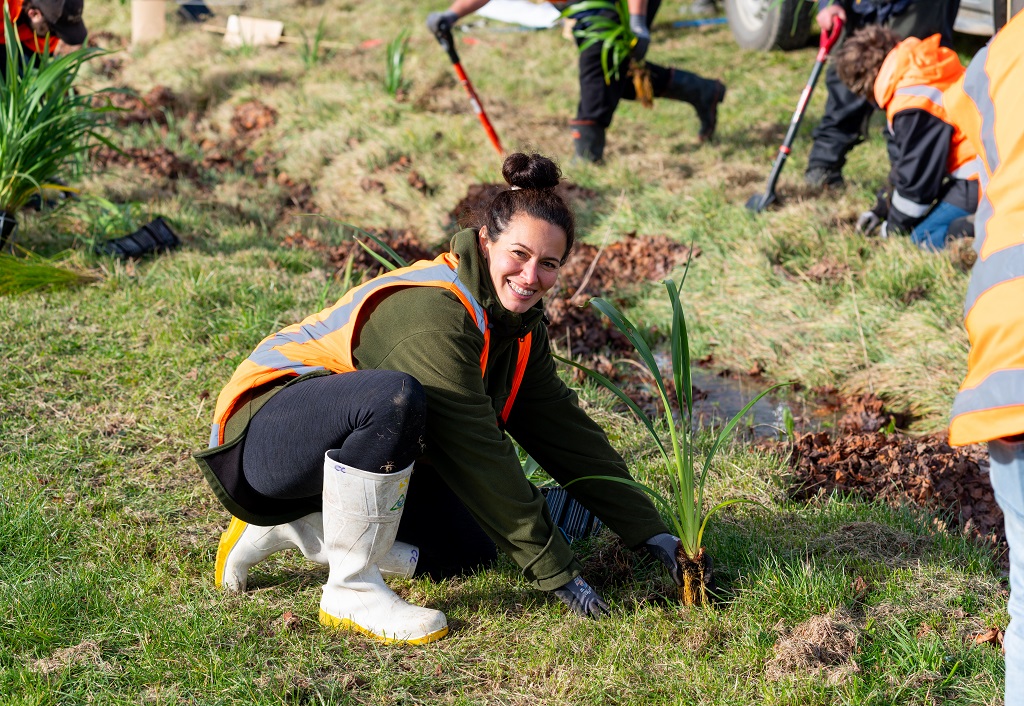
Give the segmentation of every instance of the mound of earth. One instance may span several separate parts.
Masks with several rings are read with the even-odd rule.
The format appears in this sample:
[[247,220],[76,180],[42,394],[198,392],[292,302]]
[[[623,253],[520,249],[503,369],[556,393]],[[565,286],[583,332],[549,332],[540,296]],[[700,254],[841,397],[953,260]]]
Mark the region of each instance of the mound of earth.
[[988,475],[987,453],[983,446],[949,447],[943,434],[913,438],[900,433],[848,432],[833,438],[826,432],[800,434],[795,440],[790,458],[793,474],[792,497],[806,499],[835,491],[854,494],[867,499],[881,499],[895,506],[911,504],[950,518],[954,526],[997,547],[1006,547],[1002,513],[995,501]]

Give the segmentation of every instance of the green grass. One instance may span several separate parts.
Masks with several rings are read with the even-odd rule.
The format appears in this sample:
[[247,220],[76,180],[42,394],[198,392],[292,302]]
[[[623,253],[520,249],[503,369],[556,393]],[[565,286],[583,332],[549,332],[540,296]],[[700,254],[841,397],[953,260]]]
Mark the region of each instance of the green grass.
[[[48,257],[74,246],[80,262],[104,276],[83,287],[0,298],[0,658],[0,702],[7,704],[194,704],[447,703],[782,704],[999,703],[1003,668],[998,650],[972,644],[971,635],[1007,621],[1002,576],[987,552],[911,513],[837,497],[803,505],[785,500],[783,461],[736,443],[725,450],[708,489],[709,496],[756,498],[767,509],[736,505],[712,519],[706,538],[723,594],[715,608],[681,611],[662,571],[604,536],[579,547],[588,578],[618,610],[612,619],[595,624],[568,617],[561,603],[530,589],[508,562],[465,579],[396,583],[401,595],[447,612],[452,635],[426,648],[391,647],[321,630],[315,618],[324,571],[291,554],[278,555],[253,570],[251,593],[228,597],[212,588],[213,557],[226,517],[189,456],[205,444],[215,396],[236,365],[264,335],[341,296],[343,276],[312,251],[282,248],[280,240],[298,230],[331,244],[341,235],[334,225],[284,212],[279,172],[312,187],[316,208],[339,221],[366,227],[411,229],[430,244],[448,239],[447,215],[472,183],[499,181],[498,161],[443,53],[421,24],[430,7],[404,0],[385,6],[329,0],[326,5],[265,2],[260,15],[284,18],[293,37],[330,12],[323,42],[387,39],[413,25],[405,67],[408,99],[398,104],[382,89],[385,46],[330,52],[308,66],[295,46],[225,53],[217,35],[171,23],[165,41],[117,53],[123,68],[112,80],[84,68],[90,87],[169,85],[181,99],[169,127],[131,127],[118,131],[127,147],[168,147],[194,162],[203,139],[225,140],[235,106],[256,97],[278,111],[279,120],[251,143],[250,154],[278,153],[272,174],[257,177],[249,164],[223,173],[200,168],[198,180],[165,180],[122,166],[71,184],[124,210],[103,209],[87,198],[23,217],[16,242]],[[459,43],[460,56],[504,144],[559,156],[568,178],[598,194],[579,206],[580,232],[589,243],[660,233],[700,247],[683,291],[695,354],[740,371],[760,362],[768,378],[874,391],[920,415],[922,428],[941,428],[965,363],[967,343],[958,319],[967,277],[938,255],[917,252],[904,241],[881,242],[856,236],[851,224],[887,171],[878,131],[851,155],[846,193],[818,199],[802,195],[800,175],[825,92],[817,93],[780,186],[784,207],[755,219],[742,203],[762,188],[779,141],[813,60],[813,51],[759,55],[738,51],[725,30],[673,30],[665,7],[648,57],[726,80],[717,145],[696,146],[697,119],[690,107],[661,101],[650,112],[624,103],[609,133],[605,167],[571,165],[567,122],[576,108],[575,46],[552,33],[470,33],[479,44]],[[134,265],[89,255],[84,245],[162,213],[184,239],[181,250]],[[856,634],[856,651],[819,671],[785,662],[779,651],[811,620],[845,621]],[[657,455],[640,426],[613,411],[607,394],[586,386],[581,394],[640,478],[658,484]],[[128,20],[120,1],[98,0],[89,4],[89,28],[128,37]],[[654,282],[628,300],[630,317],[666,325],[670,314]],[[434,191],[429,197],[414,189],[397,161],[403,154]],[[824,259],[846,267],[837,280],[812,276]],[[364,177],[384,183],[385,194],[361,189]]]

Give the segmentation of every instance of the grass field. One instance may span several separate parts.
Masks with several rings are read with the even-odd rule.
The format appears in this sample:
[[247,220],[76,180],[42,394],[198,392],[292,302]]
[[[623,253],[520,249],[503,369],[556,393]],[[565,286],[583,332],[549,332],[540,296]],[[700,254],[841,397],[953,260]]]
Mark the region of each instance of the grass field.
[[[264,335],[340,297],[347,285],[318,252],[281,245],[294,232],[335,243],[342,230],[331,222],[297,215],[306,209],[367,228],[409,229],[429,244],[449,238],[448,213],[474,183],[500,181],[500,164],[441,50],[421,22],[442,3],[268,2],[247,5],[245,14],[284,19],[289,36],[312,35],[323,17],[326,41],[343,44],[304,62],[301,47],[223,49],[219,35],[172,23],[162,43],[112,53],[113,64],[86,69],[87,86],[169,87],[176,97],[165,124],[118,127],[111,137],[128,150],[170,150],[194,171],[171,179],[130,164],[92,171],[74,181],[82,199],[23,217],[17,243],[47,256],[71,249],[68,262],[99,277],[83,286],[0,299],[0,588],[0,700],[5,704],[466,704],[489,703],[740,704],[1001,704],[1002,656],[972,636],[1006,622],[1004,579],[989,552],[934,526],[928,517],[844,498],[799,504],[786,499],[784,459],[735,444],[716,465],[710,496],[759,499],[714,519],[707,537],[722,592],[715,607],[682,611],[663,573],[604,534],[578,548],[589,578],[617,610],[601,623],[570,619],[559,602],[528,587],[510,562],[458,581],[399,581],[401,596],[446,612],[453,633],[426,649],[388,646],[321,630],[315,614],[325,570],[283,553],[254,569],[250,593],[228,597],[212,587],[213,557],[226,516],[189,456],[206,442],[214,398],[236,365]],[[560,158],[568,179],[597,193],[578,208],[584,240],[601,245],[632,231],[700,245],[684,291],[694,353],[738,371],[760,366],[766,378],[874,392],[917,416],[916,430],[940,429],[965,366],[967,345],[960,319],[967,274],[947,256],[919,252],[903,240],[877,241],[856,235],[852,223],[888,170],[879,130],[850,156],[847,191],[816,198],[801,186],[810,132],[825,100],[817,93],[780,187],[782,209],[753,218],[742,203],[761,189],[815,52],[759,54],[738,51],[726,29],[671,29],[678,8],[665,4],[649,58],[720,78],[729,85],[715,145],[697,146],[697,120],[690,107],[661,101],[650,111],[625,103],[616,114],[603,167],[572,165],[567,124],[576,104],[575,49],[556,32],[477,31],[458,36],[460,55],[507,149],[531,149]],[[179,252],[128,265],[89,254],[90,243],[137,227],[158,214],[167,217],[185,242]],[[653,451],[633,421],[614,412],[607,395],[586,387],[581,393],[640,477],[652,476]],[[236,108],[255,99],[274,110],[274,122],[250,134],[227,169],[217,169],[208,154],[231,139]],[[129,33],[127,6],[112,0],[89,0],[85,21],[106,46],[122,47]],[[405,98],[398,102],[384,90],[384,44],[411,26]],[[631,304],[630,314],[652,325],[669,320],[658,283],[651,283]],[[301,209],[288,199],[308,185]]]

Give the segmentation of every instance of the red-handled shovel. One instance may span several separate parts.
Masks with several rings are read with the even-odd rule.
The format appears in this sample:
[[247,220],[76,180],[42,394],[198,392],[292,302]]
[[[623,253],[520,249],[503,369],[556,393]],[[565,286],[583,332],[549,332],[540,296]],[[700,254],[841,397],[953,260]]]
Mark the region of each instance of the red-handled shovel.
[[435,36],[448,55],[453,65],[456,75],[468,93],[472,107],[483,126],[492,144],[500,156],[505,156],[498,137],[481,104],[470,81],[461,65],[459,57],[456,51],[450,28],[445,27],[436,31]]
[[804,88],[786,134],[775,161],[764,193],[752,196],[746,203],[746,208],[758,213],[777,201],[775,188],[783,167],[791,151],[792,145],[816,83],[825,65],[829,52],[838,39],[843,27],[843,20],[835,17],[830,31],[821,30],[819,49],[814,66],[807,83]]

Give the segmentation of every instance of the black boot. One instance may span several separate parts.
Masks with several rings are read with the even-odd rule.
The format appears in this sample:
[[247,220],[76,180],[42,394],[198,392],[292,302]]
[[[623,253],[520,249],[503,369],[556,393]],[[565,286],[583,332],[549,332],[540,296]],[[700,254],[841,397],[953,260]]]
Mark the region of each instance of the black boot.
[[701,142],[707,142],[713,138],[717,123],[717,108],[724,99],[727,87],[718,80],[704,78],[693,73],[673,68],[669,82],[663,95],[664,97],[689,103],[695,107],[701,125],[698,137]]
[[602,162],[605,143],[605,128],[590,122],[578,122],[574,121],[571,125],[575,151],[574,159],[587,162],[598,163]]

